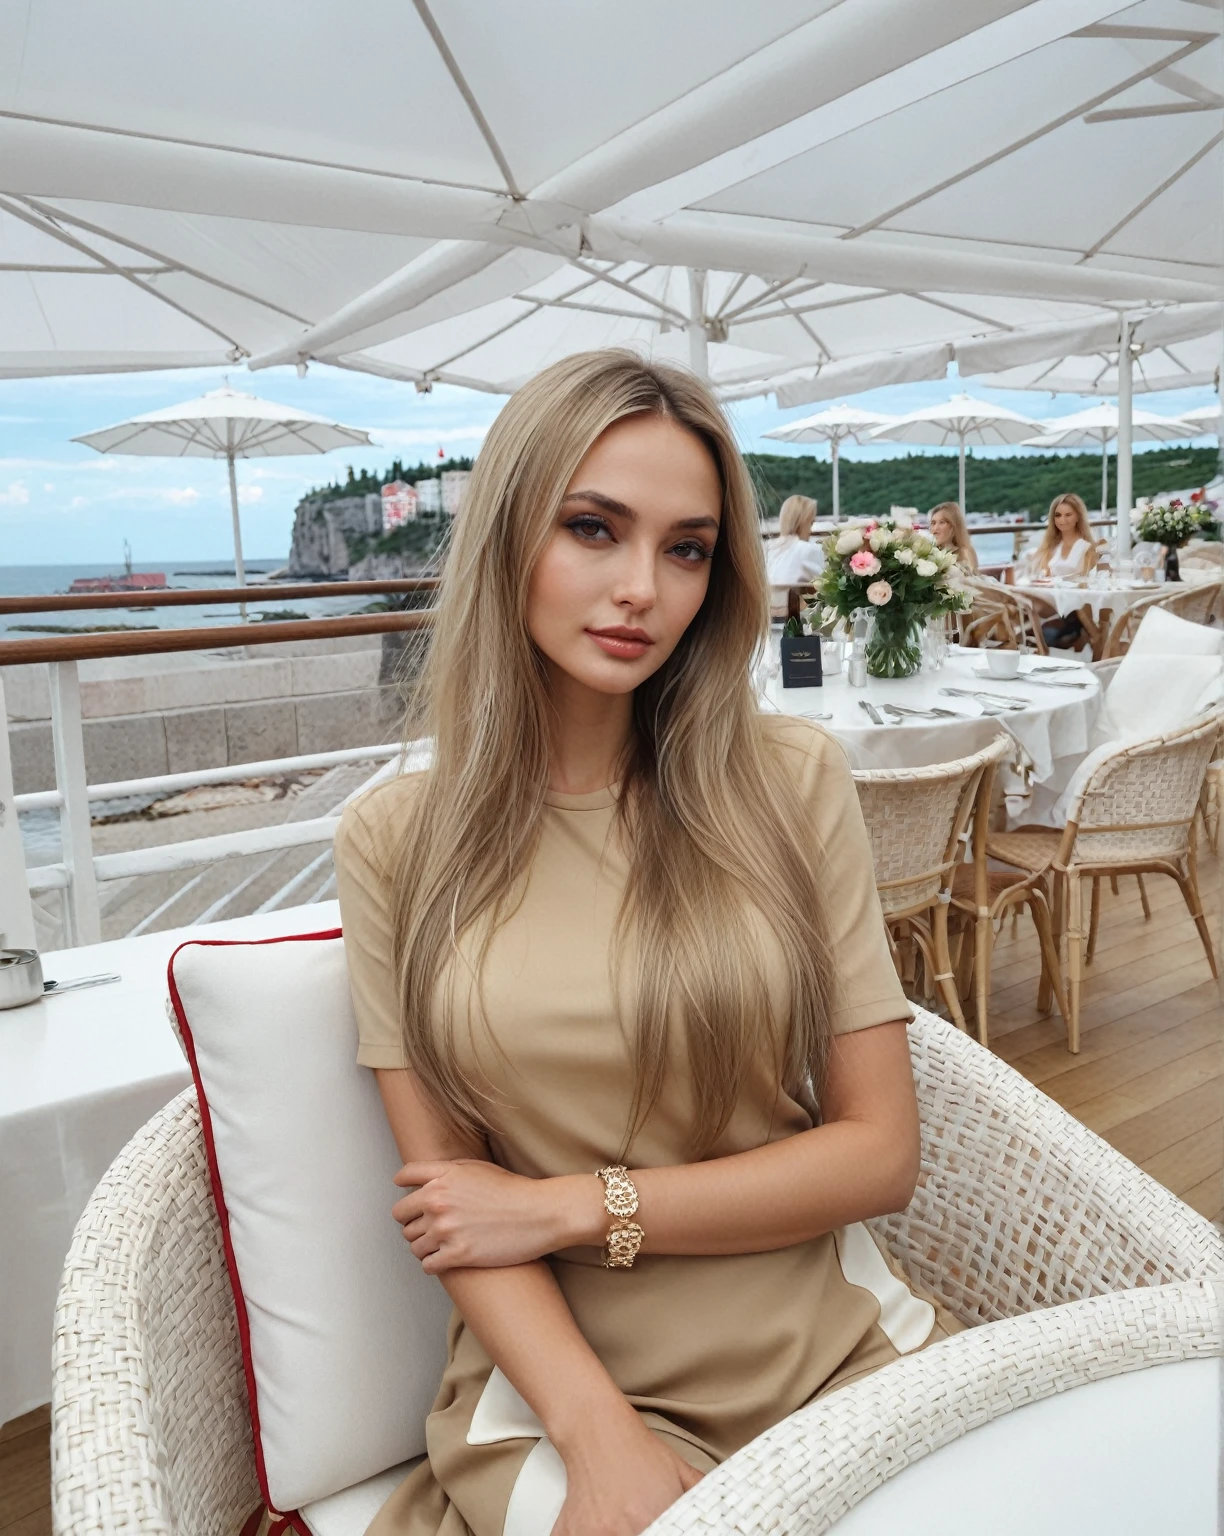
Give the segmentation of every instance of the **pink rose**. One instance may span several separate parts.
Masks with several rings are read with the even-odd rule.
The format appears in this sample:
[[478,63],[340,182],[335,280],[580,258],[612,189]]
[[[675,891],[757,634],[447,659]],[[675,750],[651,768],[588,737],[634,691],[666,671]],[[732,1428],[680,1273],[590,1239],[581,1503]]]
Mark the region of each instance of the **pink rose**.
[[892,588],[887,580],[879,580],[868,587],[866,595],[869,602],[876,606],[882,606],[888,603],[892,595]]
[[864,549],[853,555],[850,560],[850,568],[856,575],[873,575],[881,569],[881,563],[876,555],[869,551]]

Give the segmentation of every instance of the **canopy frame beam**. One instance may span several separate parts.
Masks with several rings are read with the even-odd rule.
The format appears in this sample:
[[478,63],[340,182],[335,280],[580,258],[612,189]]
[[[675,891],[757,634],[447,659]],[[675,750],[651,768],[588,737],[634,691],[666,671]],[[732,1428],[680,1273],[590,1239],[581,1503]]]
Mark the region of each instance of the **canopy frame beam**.
[[[1197,33],[1168,56],[1133,73],[1121,82],[1077,105],[1050,121],[998,150],[841,235],[842,240],[853,240],[889,222],[900,214],[921,204],[1018,152],[1122,93],[1212,43],[1219,43],[1217,34]],[[1087,28],[1074,35],[1086,35]]]

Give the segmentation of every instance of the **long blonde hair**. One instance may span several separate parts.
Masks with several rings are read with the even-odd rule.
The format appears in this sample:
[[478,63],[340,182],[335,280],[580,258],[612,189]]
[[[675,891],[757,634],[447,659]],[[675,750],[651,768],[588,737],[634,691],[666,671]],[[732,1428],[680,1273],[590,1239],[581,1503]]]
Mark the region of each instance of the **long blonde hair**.
[[[615,349],[571,356],[543,371],[512,396],[484,440],[454,531],[430,646],[420,674],[420,722],[435,741],[434,756],[395,857],[392,924],[406,1058],[440,1112],[462,1134],[489,1130],[492,1095],[464,1069],[456,1047],[446,978],[463,934],[474,936],[477,979],[496,926],[511,912],[535,849],[550,769],[550,699],[541,658],[529,636],[525,610],[530,575],[554,528],[564,492],[588,450],[611,424],[637,414],[665,416],[698,436],[710,451],[723,485],[722,519],[704,603],[667,662],[634,695],[634,730],[622,768],[616,818],[630,861],[611,965],[618,997],[626,938],[633,939],[635,1017],[627,1023],[636,1074],[624,1149],[658,1100],[667,1061],[669,1021],[683,1021],[696,1153],[708,1150],[727,1127],[748,1064],[772,1046],[782,1087],[806,1100],[823,1082],[829,1035],[828,963],[822,919],[822,872],[793,783],[765,737],[750,683],[750,661],[768,629],[767,591],[753,490],[726,420],[707,387],[692,375]],[[744,921],[749,908],[763,914],[782,958],[790,1006],[781,1037],[773,1027],[757,924]],[[440,987],[443,1018],[434,1025]]]
[[978,570],[978,560],[968,529],[964,515],[958,503],[949,501],[939,504],[932,508],[928,516],[928,529],[930,529],[937,514],[942,514],[953,527],[953,546],[956,550],[958,561],[967,571],[975,574]]
[[796,536],[805,542],[809,538],[813,524],[818,512],[818,504],[814,499],[798,494],[787,497],[782,503],[779,513],[779,536]]
[[1096,564],[1095,540],[1089,521],[1089,515],[1084,500],[1077,493],[1064,493],[1055,497],[1050,503],[1046,528],[1040,543],[1033,555],[1033,564],[1038,568],[1047,568],[1051,558],[1062,542],[1062,534],[1056,525],[1055,519],[1058,509],[1064,505],[1069,505],[1075,510],[1077,517],[1077,535],[1088,543],[1089,553],[1085,560],[1085,571]]

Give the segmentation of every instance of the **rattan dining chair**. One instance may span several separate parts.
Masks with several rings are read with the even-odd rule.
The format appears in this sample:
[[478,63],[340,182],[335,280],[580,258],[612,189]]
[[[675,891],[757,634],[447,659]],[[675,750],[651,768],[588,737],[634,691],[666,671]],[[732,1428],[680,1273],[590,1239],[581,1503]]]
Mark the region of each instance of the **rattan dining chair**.
[[1208,624],[1215,613],[1220,594],[1220,583],[1208,582],[1194,585],[1175,585],[1171,589],[1151,594],[1141,599],[1119,614],[1112,622],[1105,636],[1101,652],[1101,660],[1117,658],[1126,654],[1147,612],[1158,607],[1190,622]]
[[[1195,824],[1205,780],[1224,717],[1217,709],[1175,732],[1122,746],[1098,764],[1070,807],[1064,829],[1028,828],[987,835],[986,850],[990,857],[1052,885],[1055,934],[1065,930],[1068,948],[1068,1042],[1071,1052],[1079,1051],[1080,994],[1083,977],[1085,938],[1094,950],[1099,913],[1099,880],[1127,873],[1164,873],[1176,881],[1199,934],[1213,977],[1219,975],[1209,928],[1198,889]],[[1083,924],[1083,881],[1093,882],[1089,931]],[[1043,988],[1038,1005],[1048,1007],[1048,995]]]
[[965,582],[973,596],[973,608],[957,617],[960,643],[968,647],[985,648],[996,646],[1011,649],[1027,649],[1041,655],[1049,653],[1035,605],[1029,597],[1001,583],[974,575]]
[[[922,1127],[920,1182],[907,1210],[868,1223],[916,1286],[936,1295],[968,1328],[936,1348],[905,1357],[786,1418],[710,1474],[651,1528],[659,1536],[819,1536],[884,1480],[977,1424],[1090,1381],[1172,1361],[1218,1355],[1224,1340],[1213,1280],[1224,1275],[1224,1239],[1214,1227],[1002,1062],[929,1013],[919,1011],[908,1032]],[[55,1319],[52,1424],[53,1528],[57,1536],[235,1536],[260,1502],[239,1339],[194,1090],[189,1088],[139,1131],[102,1178],[78,1224],[65,1265]]]
[[973,813],[971,862],[957,866],[953,880],[951,902],[953,916],[961,917],[973,936],[971,975],[975,1001],[976,1038],[984,1047],[989,1045],[989,1003],[992,955],[997,921],[1027,905],[1038,935],[1042,964],[1039,994],[1048,1009],[1048,994],[1052,994],[1066,1025],[1069,1014],[1049,900],[1041,870],[1017,873],[990,869],[987,848],[990,813],[997,767],[993,762],[982,776]]
[[963,860],[968,826],[983,775],[1013,748],[1010,736],[1002,735],[970,757],[923,768],[852,770],[872,849],[876,883],[894,955],[898,937],[913,938],[958,1029],[966,1028],[949,949],[949,908],[956,871]]

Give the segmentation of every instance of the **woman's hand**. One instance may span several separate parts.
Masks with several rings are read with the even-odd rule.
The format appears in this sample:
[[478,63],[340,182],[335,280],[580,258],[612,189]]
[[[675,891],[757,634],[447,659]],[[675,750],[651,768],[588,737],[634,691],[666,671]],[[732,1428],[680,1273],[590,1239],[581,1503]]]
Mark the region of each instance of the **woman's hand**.
[[455,1268],[511,1266],[530,1262],[565,1246],[601,1241],[602,1187],[593,1175],[535,1179],[514,1174],[486,1160],[465,1159],[435,1163],[409,1163],[394,1177],[396,1185],[417,1187],[393,1206],[392,1213],[426,1272],[435,1275]]
[[629,1418],[604,1419],[596,1433],[585,1434],[567,1442],[561,1452],[567,1475],[567,1495],[551,1536],[637,1536],[704,1476],[648,1430],[634,1411]]

